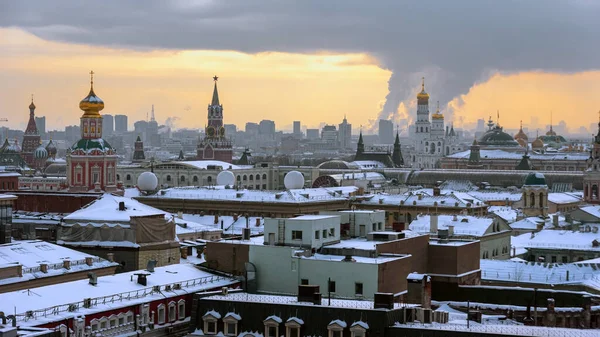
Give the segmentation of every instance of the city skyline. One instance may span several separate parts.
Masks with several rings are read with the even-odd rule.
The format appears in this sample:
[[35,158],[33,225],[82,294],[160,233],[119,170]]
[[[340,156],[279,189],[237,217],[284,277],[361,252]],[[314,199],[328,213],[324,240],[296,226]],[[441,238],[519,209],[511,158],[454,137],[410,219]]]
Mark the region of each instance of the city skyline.
[[[204,125],[200,118],[210,97],[211,76],[220,74],[224,90],[222,100],[227,112],[225,123],[241,126],[246,122],[269,118],[281,126],[291,125],[300,115],[305,126],[313,127],[321,123],[336,124],[346,115],[353,124],[375,132],[378,119],[390,119],[396,124],[402,119],[414,120],[420,78],[425,75],[427,89],[434,102],[439,100],[447,121],[459,127],[501,112],[503,127],[517,128],[521,120],[539,119],[538,129],[548,124],[551,110],[555,121],[566,120],[575,113],[586,127],[595,122],[600,100],[595,94],[600,88],[600,72],[594,57],[596,44],[580,41],[575,47],[569,36],[591,39],[598,24],[593,18],[600,7],[590,2],[577,2],[568,6],[556,3],[544,7],[520,4],[514,6],[496,5],[497,15],[490,16],[490,8],[461,1],[449,8],[442,2],[434,1],[420,6],[387,3],[364,7],[360,5],[332,7],[311,3],[296,9],[281,5],[271,9],[258,2],[247,7],[210,2],[203,4],[172,2],[149,4],[147,12],[155,21],[152,26],[138,18],[125,28],[123,18],[110,15],[130,7],[130,3],[110,3],[101,11],[94,12],[103,24],[88,24],[89,20],[65,21],[63,17],[45,15],[53,9],[41,1],[38,6],[9,5],[3,12],[0,45],[5,52],[0,56],[2,77],[12,80],[0,82],[0,113],[11,117],[6,126],[21,127],[27,122],[18,119],[31,93],[35,94],[39,114],[47,117],[47,129],[76,124],[78,111],[75,103],[86,84],[85,75],[93,67],[108,102],[106,114],[127,114],[132,121],[143,120],[154,103],[159,121],[179,116],[179,124],[201,129]],[[380,33],[374,20],[386,17],[386,5],[406,11],[394,13],[404,19],[390,24]],[[426,5],[449,11],[455,18],[438,24],[427,19]],[[58,2],[65,15],[86,18],[92,12]],[[185,10],[195,19],[178,23],[184,32],[177,35],[164,23],[182,18]],[[252,23],[259,19],[262,12],[270,14],[256,28],[258,35],[248,34],[241,16]],[[261,38],[271,36],[278,29],[289,29],[289,43]],[[159,25],[165,34],[153,34],[154,38],[134,39],[136,29],[155,31]],[[345,36],[334,24],[345,26],[359,13],[361,20]],[[479,26],[481,36],[463,28],[477,22],[483,17],[488,19],[488,25]],[[546,30],[556,32],[549,41],[544,31],[527,29],[534,23],[543,23]],[[310,24],[322,26],[323,38],[315,38]],[[506,22],[527,33],[516,35],[502,25]],[[339,9],[340,16],[328,21],[326,12]],[[204,34],[202,39],[186,39],[191,31]],[[276,20],[292,14],[291,24]],[[122,34],[114,34],[110,27],[122,27]],[[470,14],[459,11],[466,6],[474,7]],[[408,24],[416,34],[402,33]],[[456,18],[465,21],[466,25],[457,25]],[[564,54],[569,48],[577,53]]]

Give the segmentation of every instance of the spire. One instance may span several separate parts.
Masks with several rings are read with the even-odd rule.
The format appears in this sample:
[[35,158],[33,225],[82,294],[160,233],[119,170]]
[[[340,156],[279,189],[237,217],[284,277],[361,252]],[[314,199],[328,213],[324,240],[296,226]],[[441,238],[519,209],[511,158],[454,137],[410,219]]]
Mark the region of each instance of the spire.
[[31,114],[32,114],[36,107],[34,103],[34,96],[35,95],[31,94],[31,104],[29,105],[30,113]]
[[401,150],[401,146],[399,138],[399,131],[397,127],[397,129],[396,136],[394,144],[392,158],[392,163],[393,161],[395,167],[400,167],[404,166],[404,162]]
[[90,72],[90,83],[91,87],[90,92],[93,92],[93,77],[94,73],[92,69]]
[[213,94],[212,101],[211,105],[216,106],[220,105],[219,100],[218,92],[217,87],[218,76],[215,75],[213,78],[214,82],[214,89]]
[[357,145],[357,150],[355,158],[355,160],[359,160],[361,155],[364,153],[364,145],[362,133],[362,126],[361,128]]
[[595,142],[596,144],[600,144],[600,111],[597,113],[599,114],[598,131],[597,135],[595,137]]
[[154,106],[152,103],[151,116],[151,121],[153,122],[155,121]]
[[424,85],[424,77],[422,77],[422,92],[425,92]]
[[436,113],[438,113],[438,115],[440,111],[439,104],[439,99],[437,102],[437,106]]

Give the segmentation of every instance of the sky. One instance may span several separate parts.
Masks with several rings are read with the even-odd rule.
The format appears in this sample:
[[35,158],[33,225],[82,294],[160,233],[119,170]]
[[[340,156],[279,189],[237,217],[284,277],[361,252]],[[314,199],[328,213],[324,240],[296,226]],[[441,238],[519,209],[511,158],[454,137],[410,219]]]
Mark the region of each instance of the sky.
[[89,70],[95,71],[95,91],[105,102],[104,113],[128,115],[130,122],[146,117],[154,103],[157,120],[162,123],[169,118],[178,127],[202,128],[206,122],[206,109],[212,93],[212,76],[219,75],[219,92],[226,122],[242,127],[248,121],[275,120],[278,128],[288,128],[295,119],[312,128],[323,123],[339,123],[345,115],[356,129],[372,130],[378,119],[411,120],[415,114],[416,95],[424,76],[432,111],[438,101],[447,121],[458,127],[470,127],[479,119],[500,114],[500,125],[517,129],[520,122],[530,130],[544,129],[552,117],[553,125],[563,120],[574,131],[598,121],[600,81],[600,2],[591,0],[558,1],[554,0],[506,1],[476,0],[367,1],[339,0],[276,1],[272,0],[190,1],[117,1],[89,2],[32,0],[0,3],[0,116],[9,118],[8,126],[25,128],[30,97],[34,94],[38,115],[46,115],[48,130],[79,123],[78,103],[89,91]]

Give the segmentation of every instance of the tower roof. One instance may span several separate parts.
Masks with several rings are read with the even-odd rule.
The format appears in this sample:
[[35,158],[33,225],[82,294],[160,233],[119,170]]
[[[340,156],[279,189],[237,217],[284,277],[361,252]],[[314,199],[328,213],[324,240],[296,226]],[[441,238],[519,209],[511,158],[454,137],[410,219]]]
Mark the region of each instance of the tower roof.
[[522,126],[522,122],[521,120],[520,127],[520,128],[518,132],[514,137],[515,140],[523,139],[523,140],[527,141],[528,139],[527,135],[524,132]]
[[25,132],[26,135],[39,135],[39,134],[36,123],[35,122],[35,116],[34,112],[35,108],[36,108],[34,103],[33,102],[33,97],[32,95],[32,100],[30,106],[29,104],[30,114],[27,126]]
[[216,105],[220,105],[219,99],[217,86],[218,76],[215,75],[213,78],[214,82],[214,87],[212,99],[211,105],[215,106]]
[[98,97],[95,93],[93,87],[93,76],[94,72],[92,70],[90,73],[91,77],[90,84],[90,89],[89,93],[79,104],[80,109],[84,111],[84,115],[81,117],[101,118],[99,111],[104,110],[104,104],[103,100]]
[[32,93],[31,102],[29,106],[29,109],[32,110],[34,110],[36,107],[33,100],[33,95]]
[[420,93],[418,93],[417,98],[419,100],[428,100],[429,98],[429,94],[425,91],[424,84],[424,76],[422,79],[422,89]]
[[546,182],[545,177],[542,173],[536,172],[531,172],[533,173],[529,173],[525,179],[524,185],[535,186],[540,186],[547,185]]

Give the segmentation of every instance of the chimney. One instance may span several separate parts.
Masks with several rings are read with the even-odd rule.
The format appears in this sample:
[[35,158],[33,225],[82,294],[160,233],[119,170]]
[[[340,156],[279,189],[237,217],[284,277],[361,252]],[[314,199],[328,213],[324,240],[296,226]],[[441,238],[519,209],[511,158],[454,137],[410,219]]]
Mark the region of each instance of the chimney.
[[95,273],[91,272],[88,273],[89,284],[94,286],[97,285],[97,277]]
[[452,220],[453,221],[458,221],[458,218],[456,214],[454,214]]
[[555,300],[552,298],[548,298],[547,301],[547,310],[550,312],[554,311],[555,307]]
[[433,234],[437,233],[438,231],[438,215],[436,214],[432,214],[434,215],[430,215],[430,233]]
[[17,265],[17,271],[18,277],[23,277],[23,266],[21,265]]
[[68,270],[70,269],[71,265],[71,261],[69,260],[63,260],[63,268],[64,268]]
[[345,255],[345,258],[341,261],[344,262],[356,262],[355,258],[354,260],[352,256],[353,255]]
[[452,225],[449,225],[448,228],[448,237],[452,237],[454,234],[454,227],[456,226]]
[[119,202],[119,206],[118,210],[121,211],[125,211],[125,203],[126,202],[123,201]]
[[559,219],[558,214],[554,214],[552,218],[552,223],[554,227],[558,227],[559,223]]
[[544,227],[544,223],[542,222],[538,223],[537,222],[536,230],[539,231],[543,230]]
[[178,211],[177,216],[179,219],[183,219],[183,211],[179,210],[181,211]]
[[44,263],[42,264],[40,264],[40,271],[43,273],[47,273],[48,271],[48,264]]
[[258,227],[262,226],[261,225],[261,223],[260,218],[256,218],[255,226]]
[[418,200],[422,200],[423,195],[420,193],[418,195]]
[[134,275],[137,275],[137,283],[144,286],[147,286],[147,274],[139,273]]
[[114,262],[114,253],[107,253],[107,260],[110,262]]
[[437,186],[433,188],[433,196],[439,196],[441,195],[440,188]]
[[251,233],[250,228],[243,228],[242,231],[242,240],[250,240]]
[[218,215],[215,215],[214,218],[214,224],[218,224],[219,223],[219,219]]
[[85,260],[86,265],[91,266],[93,265],[93,258],[91,257],[86,257]]

